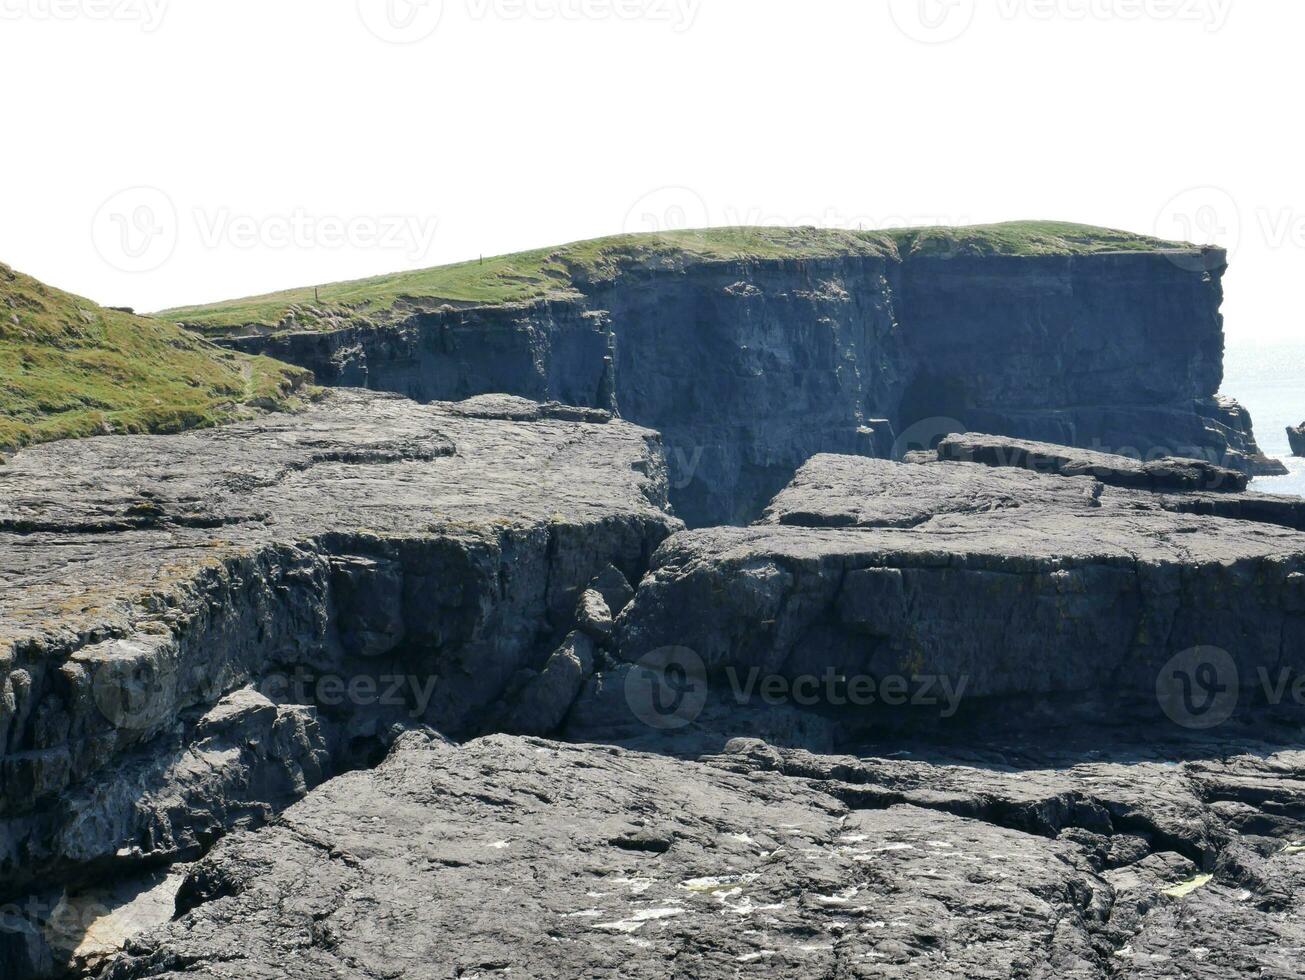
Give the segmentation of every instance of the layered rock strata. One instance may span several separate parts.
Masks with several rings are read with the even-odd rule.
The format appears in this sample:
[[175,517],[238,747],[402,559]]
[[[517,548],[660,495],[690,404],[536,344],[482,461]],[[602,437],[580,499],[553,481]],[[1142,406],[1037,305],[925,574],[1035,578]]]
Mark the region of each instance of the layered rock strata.
[[922,255],[870,250],[821,258],[628,262],[611,275],[575,281],[573,296],[526,304],[416,310],[392,323],[343,323],[330,329],[278,333],[262,327],[220,342],[311,368],[320,382],[395,391],[421,400],[463,398],[493,390],[609,410],[664,433],[673,502],[690,526],[749,522],[810,456],[826,452],[884,457],[932,444],[940,434],[969,429],[1143,456],[1194,456],[1250,473],[1274,469],[1255,444],[1249,417],[1237,403],[1217,396],[1223,377],[1222,285],[1227,256],[1218,249],[1168,249],[1077,255]]
[[[764,969],[773,975],[1203,977],[1282,970],[1302,938],[1293,923],[1305,810],[1298,733],[1305,594],[1305,502],[1239,491],[1241,476],[1200,461],[1137,462],[996,437],[958,436],[904,463],[828,454],[810,460],[754,526],[685,531],[667,511],[667,478],[657,435],[596,411],[500,396],[436,405],[341,389],[308,411],[186,435],[61,442],[19,454],[0,471],[2,690],[0,698],[0,900],[32,911],[0,920],[0,965],[19,978],[79,965],[112,980],[152,976],[735,975]],[[159,883],[177,921],[113,925],[113,943],[70,929],[58,911],[192,860]],[[874,699],[807,699],[793,696],[807,679],[870,680]]]
[[[965,686],[967,706],[1003,701],[1002,714],[1029,718],[1070,705],[1115,717],[1133,702],[1157,714],[1157,682],[1172,659],[1202,646],[1224,650],[1230,667],[1225,683],[1256,692],[1261,671],[1299,672],[1305,665],[1305,536],[1299,499],[1204,491],[1157,493],[1108,485],[1091,476],[1068,476],[972,463],[903,464],[851,457],[819,456],[805,466],[754,527],[695,530],[677,535],[660,548],[637,595],[616,626],[620,655],[631,663],[670,646],[690,649],[717,681],[772,675],[788,680],[831,672],[840,677],[925,677]],[[1156,476],[1123,460],[1106,475]],[[1055,446],[1036,450],[1044,458],[1055,456]],[[944,459],[959,444],[943,444]]]
[[1182,491],[1201,490],[1239,492],[1247,490],[1249,479],[1245,474],[1201,460],[1168,456],[1140,461],[1124,456],[983,434],[966,433],[946,436],[937,447],[937,458],[948,461],[973,462],[995,467],[1014,467],[1061,476],[1088,476],[1105,485],[1153,491]]
[[336,771],[376,762],[398,730],[429,724],[452,734],[474,734],[509,693],[524,686],[577,626],[577,608],[590,584],[640,579],[654,548],[680,525],[667,511],[664,467],[657,435],[600,414],[577,421],[574,411],[487,397],[468,404],[423,406],[392,396],[339,390],[303,414],[280,416],[179,436],[106,438],[53,444],[18,454],[0,470],[0,899],[22,892],[197,856],[228,827],[256,825]]

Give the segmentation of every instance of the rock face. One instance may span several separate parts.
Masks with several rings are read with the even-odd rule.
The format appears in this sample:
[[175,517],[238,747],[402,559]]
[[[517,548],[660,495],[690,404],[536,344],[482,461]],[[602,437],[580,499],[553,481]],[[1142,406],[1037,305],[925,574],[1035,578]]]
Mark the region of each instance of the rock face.
[[1305,457],[1305,423],[1298,427],[1289,427],[1287,431],[1291,448],[1294,456]]
[[[620,656],[631,663],[669,646],[688,648],[720,682],[740,688],[777,676],[786,687],[805,677],[894,678],[913,692],[927,679],[935,692],[963,691],[966,711],[996,698],[1002,718],[1076,709],[1117,717],[1135,703],[1157,715],[1157,682],[1173,659],[1197,648],[1220,648],[1227,659],[1226,684],[1256,691],[1261,671],[1305,669],[1305,534],[1280,524],[1251,522],[1258,497],[1219,493],[1161,494],[1108,486],[1089,476],[1064,476],[950,461],[916,465],[849,457],[820,456],[808,463],[755,527],[696,530],[677,535],[657,551],[650,574],[617,625]],[[1281,499],[1275,516],[1300,526],[1301,500]],[[845,725],[881,720],[875,711],[850,712]]]
[[930,445],[942,433],[969,429],[1144,456],[1194,456],[1251,473],[1265,467],[1241,406],[1216,396],[1222,380],[1222,250],[1208,249],[1057,256],[861,255],[798,260],[700,261],[621,269],[621,274],[577,283],[577,297],[531,304],[417,312],[396,324],[223,340],[239,350],[263,353],[313,369],[320,382],[395,391],[420,400],[463,398],[494,391],[605,409],[664,433],[676,511],[692,526],[749,522],[807,459],[820,452],[880,456]]
[[[1136,461],[1004,437],[957,436],[904,462],[823,453],[807,463],[753,526],[687,530],[670,513],[659,437],[599,410],[497,396],[423,405],[392,396],[340,389],[307,411],[186,435],[61,442],[18,454],[0,473],[0,970],[23,979],[81,965],[105,978],[293,976],[890,976],[914,978],[1290,976],[1297,948],[1305,755],[1297,751],[1305,689],[1305,501],[1241,492],[1242,476],[1199,460]],[[110,885],[128,896],[76,929],[65,910],[92,906]],[[156,915],[175,893],[175,922]]]
[[0,902],[22,891],[148,864],[194,858],[231,826],[254,826],[337,770],[375,762],[397,730],[431,724],[451,734],[475,733],[519,673],[540,669],[577,624],[576,610],[591,584],[640,578],[656,545],[681,525],[667,513],[664,468],[656,435],[620,421],[574,421],[512,399],[482,399],[471,405],[419,405],[393,396],[340,391],[305,412],[179,436],[110,438],[58,443],[18,454],[0,473]]
[[378,770],[339,777],[290,809],[276,826],[227,839],[189,874],[178,896],[179,920],[139,940],[103,972],[105,980],[161,978],[448,976],[615,977],[862,976],[921,980],[1026,977],[1117,978],[1291,976],[1305,935],[1299,923],[1305,862],[1283,839],[1301,828],[1296,816],[1305,755],[1281,744],[1251,740],[1122,740],[1118,734],[1084,732],[1049,750],[1040,741],[1002,746],[975,739],[967,747],[824,757],[741,739],[696,762],[630,751],[497,736],[454,747],[406,735]]

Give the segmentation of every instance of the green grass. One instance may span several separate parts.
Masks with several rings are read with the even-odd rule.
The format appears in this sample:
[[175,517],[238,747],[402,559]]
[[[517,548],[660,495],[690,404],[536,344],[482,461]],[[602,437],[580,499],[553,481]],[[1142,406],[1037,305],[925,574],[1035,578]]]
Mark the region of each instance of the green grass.
[[953,228],[925,228],[859,232],[832,229],[743,227],[617,236],[445,266],[164,311],[158,316],[216,336],[254,326],[279,331],[325,329],[350,320],[381,323],[445,305],[500,305],[576,295],[586,284],[612,279],[630,269],[672,269],[700,262],[779,259],[813,259],[840,255],[897,256],[965,254],[1038,256],[1181,247],[1173,243],[1120,231],[1068,223],[1027,221]]
[[890,231],[902,255],[964,254],[1033,256],[1050,255],[1078,255],[1119,251],[1152,251],[1158,249],[1191,248],[1189,243],[1171,242],[1123,231],[1064,222],[1044,221],[1021,221],[997,224],[962,227],[933,227]]
[[169,322],[106,309],[86,299],[56,290],[0,264],[0,450],[12,450],[41,441],[113,433],[176,432],[248,416],[255,409],[289,409],[297,406],[311,378],[310,373],[267,358],[245,356],[223,350]]

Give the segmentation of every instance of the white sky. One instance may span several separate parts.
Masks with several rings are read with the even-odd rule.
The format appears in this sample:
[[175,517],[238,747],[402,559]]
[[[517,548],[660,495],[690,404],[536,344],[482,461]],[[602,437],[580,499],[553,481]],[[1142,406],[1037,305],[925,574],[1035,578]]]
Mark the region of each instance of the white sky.
[[1305,267],[1305,212],[1298,96],[1305,6],[1294,0],[411,0],[0,0],[0,259],[64,289],[146,310],[424,266],[664,224],[811,223],[851,226],[1059,218],[1236,245],[1226,305],[1230,343],[1241,345],[1298,337],[1297,284]]

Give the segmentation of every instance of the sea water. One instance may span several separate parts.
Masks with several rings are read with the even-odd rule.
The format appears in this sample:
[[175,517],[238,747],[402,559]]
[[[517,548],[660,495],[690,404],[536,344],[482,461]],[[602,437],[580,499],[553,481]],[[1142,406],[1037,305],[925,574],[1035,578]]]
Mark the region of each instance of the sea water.
[[1253,481],[1252,489],[1263,492],[1305,496],[1305,459],[1292,456],[1285,428],[1305,423],[1305,344],[1275,344],[1257,347],[1229,347],[1225,356],[1225,378],[1222,393],[1237,399],[1251,414],[1258,443],[1266,454],[1280,459],[1292,470],[1288,476],[1259,478]]

